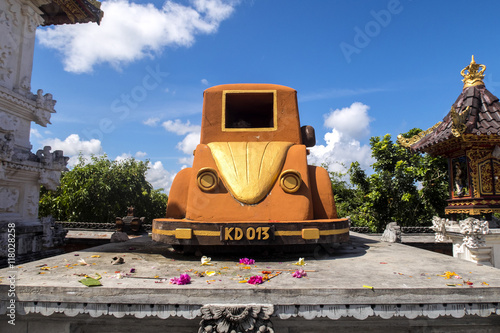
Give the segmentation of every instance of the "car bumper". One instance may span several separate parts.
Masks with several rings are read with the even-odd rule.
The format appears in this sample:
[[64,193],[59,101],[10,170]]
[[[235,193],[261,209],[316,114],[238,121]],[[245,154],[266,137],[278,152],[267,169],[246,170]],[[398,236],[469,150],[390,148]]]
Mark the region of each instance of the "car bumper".
[[349,218],[294,221],[248,221],[212,222],[194,221],[183,219],[162,218],[153,220],[152,240],[174,245],[274,245],[346,243],[349,239]]

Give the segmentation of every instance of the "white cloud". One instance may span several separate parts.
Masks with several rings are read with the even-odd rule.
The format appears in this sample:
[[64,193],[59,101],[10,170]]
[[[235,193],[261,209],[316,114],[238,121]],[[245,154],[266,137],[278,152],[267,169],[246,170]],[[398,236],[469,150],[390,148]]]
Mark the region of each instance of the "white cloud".
[[46,139],[42,141],[43,146],[50,146],[52,151],[57,150],[62,150],[65,156],[71,157],[68,163],[68,167],[74,166],[78,161],[78,156],[81,154],[83,157],[88,159],[92,155],[97,155],[102,154],[103,150],[101,145],[101,141],[96,139],[86,140],[81,140],[78,134],[70,134],[66,139],[62,140],[58,138],[52,138]]
[[162,125],[168,132],[170,132],[174,133],[178,135],[183,135],[194,132],[200,132],[202,128],[198,125],[192,125],[188,120],[186,123],[182,123],[179,119],[173,120],[175,121],[170,120],[163,122]]
[[189,156],[191,157],[187,157],[179,158],[178,163],[181,164],[182,164],[181,169],[192,166],[192,165],[194,161],[194,155]]
[[30,130],[30,134],[31,136],[36,138],[39,139],[43,137],[37,129],[31,128]]
[[192,132],[194,133],[189,133],[182,141],[177,144],[176,148],[186,154],[192,155],[193,151],[195,150],[197,145],[200,143],[200,132],[196,133]]
[[150,118],[146,119],[148,120],[143,121],[143,124],[149,126],[153,127],[157,125],[160,120],[160,118],[154,117]]
[[371,120],[368,115],[369,106],[366,105],[359,102],[355,102],[349,107],[335,110],[326,115],[324,125],[329,128],[336,129],[340,132],[346,134],[355,139],[361,139],[369,134],[369,125]]
[[345,172],[352,162],[358,161],[363,169],[369,169],[374,160],[371,156],[371,148],[367,145],[362,145],[358,139],[369,134],[369,124],[371,120],[368,115],[369,106],[356,102],[349,107],[333,111],[325,116],[325,126],[333,129],[326,133],[324,139],[327,145],[320,145],[310,148],[310,154],[308,158],[309,163],[317,165],[327,164],[329,171]]
[[116,157],[115,160],[115,161],[120,162],[124,161],[133,157],[132,156],[130,153],[122,153],[122,154]]
[[152,184],[153,188],[157,189],[162,188],[168,193],[170,189],[173,180],[175,176],[175,173],[172,173],[164,169],[162,162],[158,161],[151,164],[150,163],[150,167],[146,173],[146,180]]
[[345,172],[353,161],[358,161],[362,168],[366,169],[370,168],[370,165],[374,162],[371,156],[371,148],[366,145],[361,145],[359,141],[353,139],[335,129],[325,134],[325,139],[326,145],[317,145],[314,147],[310,148],[310,154],[308,158],[309,163],[319,166],[323,164],[327,165],[329,171]]
[[200,143],[201,131],[201,126],[197,125],[192,125],[188,120],[184,123],[178,119],[173,120],[169,120],[162,123],[162,126],[169,132],[174,133],[178,135],[186,135],[181,141],[177,143],[176,148],[186,154],[190,156],[181,158],[177,161],[182,164],[187,164],[190,160],[192,164],[191,156],[196,147]]
[[192,6],[187,6],[168,0],[163,5],[161,9],[156,8],[153,4],[138,4],[124,0],[102,1],[102,9],[105,13],[100,25],[90,24],[61,25],[38,30],[37,35],[41,45],[54,49],[63,54],[64,70],[71,72],[80,73],[91,72],[94,66],[101,63],[108,63],[117,68],[134,61],[160,53],[167,46],[183,46],[188,47],[192,45],[197,34],[208,34],[216,32],[220,23],[231,15],[237,2],[232,0],[191,0]]
[[101,141],[96,139],[92,139],[88,141],[84,140],[81,140],[78,134],[70,134],[66,139],[62,140],[58,138],[53,138],[44,140],[43,144],[47,146],[51,146],[52,150],[63,150],[65,155],[70,156],[81,154],[88,155],[94,154],[95,155],[102,153]]
[[147,157],[147,153],[146,152],[138,151],[135,154],[135,158],[136,158],[140,159],[145,157],[146,155]]

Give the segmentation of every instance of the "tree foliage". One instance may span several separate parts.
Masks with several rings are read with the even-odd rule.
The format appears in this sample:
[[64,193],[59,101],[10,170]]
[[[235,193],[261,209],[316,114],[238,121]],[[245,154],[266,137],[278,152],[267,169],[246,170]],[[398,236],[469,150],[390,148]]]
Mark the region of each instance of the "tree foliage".
[[71,221],[98,222],[113,222],[116,216],[125,216],[128,206],[135,206],[134,215],[140,217],[145,216],[147,221],[152,221],[152,219],[165,216],[167,195],[160,190],[154,190],[145,175],[150,161],[139,161],[132,158],[121,161],[111,161],[105,156],[97,157],[92,155],[90,163],[86,163],[81,155],[78,164],[68,171],[62,173],[60,186],[54,191],[49,191],[42,187],[40,197],[40,216],[51,215],[58,220]]
[[[373,232],[382,232],[388,222],[397,222],[402,226],[411,226],[430,225],[433,215],[443,216],[449,192],[447,165],[446,159],[413,152],[392,141],[391,136],[388,134],[383,137],[371,137],[370,144],[375,161],[372,166],[374,173],[368,176],[358,162],[353,162],[346,174],[331,173],[332,182],[338,210],[340,216],[350,216],[354,226],[369,226]],[[403,135],[407,138],[419,133],[421,129],[414,129]],[[349,178],[350,183],[342,179]]]

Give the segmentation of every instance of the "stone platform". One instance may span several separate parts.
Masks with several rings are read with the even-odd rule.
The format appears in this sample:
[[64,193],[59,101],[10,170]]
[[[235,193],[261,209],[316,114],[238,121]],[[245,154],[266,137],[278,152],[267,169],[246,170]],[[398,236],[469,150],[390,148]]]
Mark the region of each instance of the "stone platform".
[[[500,270],[464,261],[448,256],[400,244],[379,242],[376,238],[351,232],[351,243],[340,248],[331,256],[324,254],[321,258],[302,253],[286,254],[251,255],[257,261],[252,265],[239,265],[239,259],[245,256],[245,252],[226,255],[202,254],[211,257],[211,266],[201,266],[200,257],[177,254],[164,244],[154,242],[148,237],[141,237],[122,243],[112,243],[23,265],[17,268],[0,270],[0,313],[4,319],[0,323],[0,332],[118,332],[132,331],[153,332],[160,330],[171,332],[222,332],[225,327],[255,327],[270,332],[329,332],[336,329],[349,332],[467,332],[473,326],[475,332],[500,332]],[[250,276],[263,275],[262,271],[282,272],[262,284],[240,283]],[[100,274],[102,286],[88,288],[79,282],[85,274],[96,278],[96,273]],[[186,285],[169,284],[169,279],[185,273],[191,275],[191,283]],[[8,324],[9,304],[13,298],[16,306],[15,327]],[[15,297],[9,296],[9,275],[15,274]],[[295,278],[291,274],[298,269],[306,269],[307,277]],[[117,257],[123,257],[124,263],[116,265],[110,263]],[[306,266],[295,266],[300,256],[305,258]],[[446,280],[445,272],[455,272],[454,276]],[[200,276],[203,271],[216,274]]]

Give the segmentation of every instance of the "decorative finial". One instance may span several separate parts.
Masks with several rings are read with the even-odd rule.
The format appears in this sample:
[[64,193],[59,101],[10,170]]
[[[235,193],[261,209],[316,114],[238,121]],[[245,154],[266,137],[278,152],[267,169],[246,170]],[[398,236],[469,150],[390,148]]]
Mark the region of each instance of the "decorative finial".
[[[480,85],[484,85],[483,78],[484,80],[484,74],[483,74],[486,68],[486,66],[482,64],[477,64],[474,59],[474,55],[472,55],[472,59],[470,64],[465,68],[461,71],[461,75],[465,78],[462,80],[464,83],[464,89],[468,87]],[[482,68],[479,72],[480,67],[482,67]],[[464,71],[468,71],[467,73]]]

